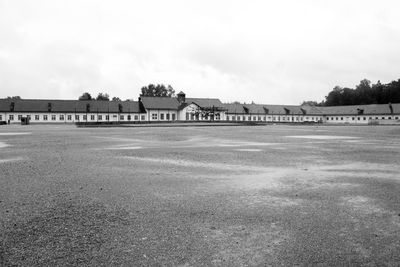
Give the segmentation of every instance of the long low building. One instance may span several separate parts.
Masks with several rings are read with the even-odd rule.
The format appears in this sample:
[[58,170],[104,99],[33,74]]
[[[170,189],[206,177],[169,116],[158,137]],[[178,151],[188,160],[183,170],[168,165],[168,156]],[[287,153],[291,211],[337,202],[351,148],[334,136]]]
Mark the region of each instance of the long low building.
[[383,104],[323,107],[309,106],[254,104],[223,104],[219,99],[211,98],[186,98],[185,93],[181,92],[175,97],[139,97],[138,101],[108,101],[54,100],[24,100],[0,99],[0,123],[21,123],[21,121],[29,121],[29,123],[60,123],[105,122],[128,123],[187,121],[216,121],[241,122],[298,123],[352,124],[393,124],[400,123],[400,104]]

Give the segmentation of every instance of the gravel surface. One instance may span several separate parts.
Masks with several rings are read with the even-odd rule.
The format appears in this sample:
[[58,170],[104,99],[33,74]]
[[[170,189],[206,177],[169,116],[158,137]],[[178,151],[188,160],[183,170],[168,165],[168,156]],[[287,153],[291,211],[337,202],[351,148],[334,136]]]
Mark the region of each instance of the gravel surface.
[[79,128],[63,125],[53,126],[45,125],[15,126],[0,126],[0,266],[63,266],[67,265],[96,266],[289,266],[297,265],[350,266],[400,266],[400,128],[392,126],[292,126],[278,125],[231,127],[117,128]]

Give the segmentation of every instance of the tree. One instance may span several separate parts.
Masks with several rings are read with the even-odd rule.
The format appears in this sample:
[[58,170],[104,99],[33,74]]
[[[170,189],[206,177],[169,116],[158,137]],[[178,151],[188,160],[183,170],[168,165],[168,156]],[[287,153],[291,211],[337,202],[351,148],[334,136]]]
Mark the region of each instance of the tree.
[[175,96],[175,91],[171,85],[168,85],[167,87],[163,84],[156,84],[158,85],[151,84],[147,85],[149,86],[145,86],[141,88],[141,96],[160,97],[171,97]]
[[106,93],[99,93],[96,99],[96,100],[101,101],[109,101],[109,95]]
[[21,100],[21,97],[19,96],[10,96],[12,97],[8,96],[7,99],[12,100]]
[[120,101],[122,100],[118,97],[114,97],[113,96],[112,101]]
[[303,106],[307,105],[310,106],[318,106],[319,105],[317,101],[302,101],[304,102],[300,105]]
[[79,100],[93,100],[91,96],[88,92],[86,92],[82,94],[83,95],[79,97]]

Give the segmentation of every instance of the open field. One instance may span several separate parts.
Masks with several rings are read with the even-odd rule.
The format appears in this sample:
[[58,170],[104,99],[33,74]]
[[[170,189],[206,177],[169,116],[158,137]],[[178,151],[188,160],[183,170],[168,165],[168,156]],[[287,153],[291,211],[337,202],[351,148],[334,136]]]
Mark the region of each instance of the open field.
[[119,128],[76,128],[72,126],[37,126],[0,126],[0,265],[94,265],[117,265],[132,266],[148,265],[187,266],[328,265],[399,266],[400,260],[400,127],[388,126],[341,127],[317,126],[291,126],[277,125],[245,127]]

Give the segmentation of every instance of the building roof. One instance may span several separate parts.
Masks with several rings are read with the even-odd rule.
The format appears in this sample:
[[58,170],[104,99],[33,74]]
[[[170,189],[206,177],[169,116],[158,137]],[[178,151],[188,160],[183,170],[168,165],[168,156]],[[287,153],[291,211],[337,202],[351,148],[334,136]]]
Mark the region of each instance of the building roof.
[[176,110],[180,107],[180,103],[179,102],[176,98],[172,97],[141,97],[141,100],[146,110],[147,109],[167,110]]
[[[362,109],[362,114],[366,115],[379,114],[390,114],[393,112],[391,112],[389,104],[374,104],[370,105],[362,105],[340,106],[320,107],[316,107],[314,108],[320,110],[321,113],[325,115],[357,115]],[[399,115],[400,111],[400,104],[391,104],[394,113]]]
[[124,113],[139,113],[140,111],[139,103],[136,101],[106,101],[84,100],[85,101],[77,100],[22,100],[0,99],[0,112],[10,112],[11,103],[14,103],[14,112],[49,112],[49,107],[51,112],[64,112],[75,113],[73,112],[86,113],[87,111],[87,105],[89,105],[90,112],[94,113],[98,112],[107,113],[107,112],[116,113],[120,112],[120,105],[122,109],[121,112]]
[[276,105],[248,104],[224,104],[224,105],[227,109],[227,113],[240,114],[283,114],[287,114],[287,110],[290,114],[303,114],[303,111],[302,111],[300,106],[284,105]]
[[224,104],[218,99],[216,98],[186,98],[185,102],[189,104],[194,103],[198,105],[199,107],[204,108],[214,108],[212,107],[219,108],[225,108]]

